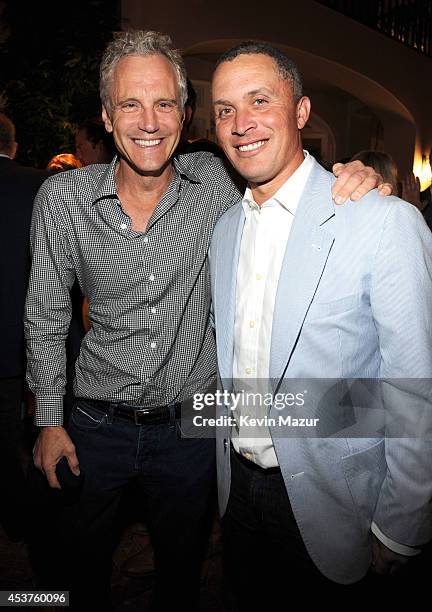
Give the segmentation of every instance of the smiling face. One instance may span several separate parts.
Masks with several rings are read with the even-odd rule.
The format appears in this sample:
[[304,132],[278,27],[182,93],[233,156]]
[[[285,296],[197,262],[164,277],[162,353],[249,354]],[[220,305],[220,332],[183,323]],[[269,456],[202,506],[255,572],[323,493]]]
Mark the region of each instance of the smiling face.
[[304,160],[300,132],[306,123],[310,113],[310,103],[308,98],[302,97],[297,104],[294,100],[291,83],[280,76],[275,61],[266,54],[243,54],[230,61],[223,62],[216,70],[213,79],[213,99],[217,137],[225,153],[238,172],[247,180],[252,188],[265,193],[266,197],[271,197]]
[[178,86],[174,69],[168,60],[162,55],[152,55],[148,56],[125,56],[119,61],[114,70],[111,87],[111,109],[103,108],[102,115],[107,131],[113,133],[115,143],[121,158],[121,163],[125,163],[137,173],[149,176],[160,176],[169,171],[171,164],[171,158],[179,140],[183,121],[183,111],[180,107]]

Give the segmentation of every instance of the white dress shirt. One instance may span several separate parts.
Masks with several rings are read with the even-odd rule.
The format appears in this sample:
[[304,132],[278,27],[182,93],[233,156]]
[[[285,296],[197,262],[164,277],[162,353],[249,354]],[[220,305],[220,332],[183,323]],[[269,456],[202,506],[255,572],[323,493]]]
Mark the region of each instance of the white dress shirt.
[[[236,305],[234,335],[234,360],[233,371],[235,392],[247,394],[259,394],[263,397],[270,392],[269,381],[269,368],[272,326],[277,287],[288,238],[298,203],[312,167],[312,159],[305,150],[305,159],[274,196],[259,206],[254,201],[251,190],[247,187],[242,203],[246,218],[241,241],[236,290]],[[235,449],[247,458],[265,468],[277,466],[278,464],[269,429],[265,427],[240,426],[232,430],[232,442]],[[248,415],[253,417],[266,415],[270,407],[251,400],[240,404],[233,416]]]

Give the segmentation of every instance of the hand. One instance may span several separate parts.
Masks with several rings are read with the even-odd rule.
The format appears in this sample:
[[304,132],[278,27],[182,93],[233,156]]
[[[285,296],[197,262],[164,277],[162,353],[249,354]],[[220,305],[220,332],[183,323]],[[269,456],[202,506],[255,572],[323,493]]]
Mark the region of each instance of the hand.
[[426,202],[422,202],[420,196],[420,180],[414,176],[414,175],[411,171],[402,182],[402,191],[401,195],[402,199],[412,204],[422,212],[426,206]]
[[333,198],[336,204],[342,204],[349,198],[353,201],[357,201],[373,189],[378,188],[379,195],[389,195],[393,192],[390,183],[384,183],[382,177],[371,167],[365,166],[359,159],[345,164],[338,163],[333,165],[333,174],[338,178],[332,188],[332,192]]
[[410,557],[398,554],[386,547],[376,536],[372,535],[372,568],[375,573],[383,575],[393,575],[398,573],[402,568],[402,567],[408,563]]
[[54,488],[61,489],[59,482],[56,475],[56,466],[62,457],[66,457],[69,467],[73,474],[79,476],[80,472],[78,459],[75,450],[75,446],[64,428],[60,426],[54,427],[43,427],[36,441],[33,451],[34,465],[46,475],[50,487]]

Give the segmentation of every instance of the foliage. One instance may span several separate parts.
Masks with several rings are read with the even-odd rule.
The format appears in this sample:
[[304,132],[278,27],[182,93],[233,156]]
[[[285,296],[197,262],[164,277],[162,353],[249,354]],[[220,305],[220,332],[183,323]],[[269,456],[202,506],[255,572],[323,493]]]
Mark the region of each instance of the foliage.
[[8,1],[0,29],[0,94],[7,99],[6,111],[17,127],[17,138],[19,145],[19,162],[44,168],[51,157],[60,152],[73,151],[73,129],[76,124],[100,113],[100,105],[98,93],[98,70],[101,55],[106,45],[113,38],[113,32],[119,29],[118,0],[75,1],[69,5],[64,4],[60,11],[57,3],[49,2],[28,3],[21,0]]

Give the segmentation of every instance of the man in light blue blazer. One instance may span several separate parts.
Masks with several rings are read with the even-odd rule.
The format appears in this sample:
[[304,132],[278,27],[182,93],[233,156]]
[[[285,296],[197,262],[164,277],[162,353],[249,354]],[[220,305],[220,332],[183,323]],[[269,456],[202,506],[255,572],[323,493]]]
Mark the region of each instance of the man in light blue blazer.
[[[431,538],[432,456],[431,396],[432,362],[432,240],[430,231],[415,207],[395,197],[379,198],[375,189],[357,205],[334,206],[330,192],[334,178],[301,148],[301,130],[309,118],[310,100],[302,94],[300,77],[294,64],[279,51],[263,43],[246,42],[223,54],[215,69],[213,91],[217,136],[229,160],[249,184],[243,199],[220,219],[214,232],[210,252],[212,294],[220,379],[230,403],[218,407],[217,446],[219,502],[224,526],[227,557],[241,609],[256,609],[274,604],[289,585],[360,585],[372,563],[376,573],[393,574]],[[245,391],[273,394],[272,407],[252,405],[245,399]],[[274,400],[276,396],[284,398],[280,407]],[[282,413],[291,419],[279,420]]]

